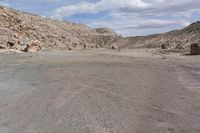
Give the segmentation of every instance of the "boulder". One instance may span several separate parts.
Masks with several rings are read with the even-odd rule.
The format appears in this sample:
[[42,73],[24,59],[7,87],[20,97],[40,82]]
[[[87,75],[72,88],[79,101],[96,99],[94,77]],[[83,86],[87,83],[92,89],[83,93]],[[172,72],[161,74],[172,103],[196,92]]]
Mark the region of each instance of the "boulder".
[[190,54],[193,55],[200,55],[200,43],[195,43],[191,45],[190,50]]
[[5,48],[7,47],[2,44],[0,44],[0,49],[7,49]]
[[41,44],[41,42],[37,40],[30,42],[26,47],[24,51],[29,52],[36,52],[41,50],[42,49]]
[[72,50],[72,47],[70,46],[69,45],[68,50]]
[[18,45],[15,46],[15,49],[21,51],[26,51],[24,50],[28,47],[27,46],[18,44]]
[[111,48],[113,49],[117,49],[119,47],[115,45],[114,46],[113,44]]
[[183,45],[179,44],[177,45],[176,45],[175,49],[180,49],[178,50],[184,49]]
[[86,49],[87,47],[87,46],[84,42],[83,48]]
[[169,45],[170,44],[162,44],[161,47],[163,49],[167,49]]
[[20,36],[16,33],[15,32],[14,37],[18,39],[19,37]]
[[15,40],[9,40],[7,43],[9,47],[14,47],[16,43]]
[[101,46],[100,45],[96,45],[95,48],[101,48]]

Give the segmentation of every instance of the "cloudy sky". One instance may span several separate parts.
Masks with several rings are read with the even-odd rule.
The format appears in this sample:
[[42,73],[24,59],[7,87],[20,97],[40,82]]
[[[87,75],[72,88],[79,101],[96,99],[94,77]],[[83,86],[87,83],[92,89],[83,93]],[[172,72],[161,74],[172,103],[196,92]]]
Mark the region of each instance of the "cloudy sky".
[[200,0],[0,0],[0,5],[7,6],[16,9],[44,16],[76,22],[86,24],[92,27],[107,27],[111,28],[115,30],[119,33],[125,36],[147,35],[156,33],[165,32],[170,30],[183,28],[193,22],[200,20]]

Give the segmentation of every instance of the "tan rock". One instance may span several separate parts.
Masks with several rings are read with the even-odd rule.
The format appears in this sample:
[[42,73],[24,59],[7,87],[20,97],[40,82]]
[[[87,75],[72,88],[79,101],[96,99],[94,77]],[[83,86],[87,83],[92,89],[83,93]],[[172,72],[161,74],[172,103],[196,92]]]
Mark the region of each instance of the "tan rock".
[[97,48],[101,48],[101,46],[99,45],[94,46]]
[[113,44],[111,48],[113,49],[117,49],[119,47],[115,45],[114,46]]
[[168,49],[169,44],[162,44],[161,47],[163,49]]
[[42,43],[40,41],[37,40],[30,42],[30,45],[29,43],[25,49],[26,52],[36,52],[41,50],[42,49],[41,45]]
[[15,38],[19,38],[19,36],[16,32],[14,35]]
[[180,49],[178,50],[184,49],[183,45],[179,44],[177,45],[176,45],[175,49]]
[[6,49],[6,46],[2,44],[0,44],[0,49]]
[[15,46],[15,48],[16,50],[25,51],[25,50],[27,46],[18,44],[18,45]]
[[16,45],[16,41],[14,40],[9,40],[7,43],[9,47],[14,47]]

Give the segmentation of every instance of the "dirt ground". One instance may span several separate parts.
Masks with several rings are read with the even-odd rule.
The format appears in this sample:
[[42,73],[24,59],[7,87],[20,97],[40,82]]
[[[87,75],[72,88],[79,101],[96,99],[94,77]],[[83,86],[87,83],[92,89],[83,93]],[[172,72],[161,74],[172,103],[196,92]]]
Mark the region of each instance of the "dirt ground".
[[58,51],[42,52],[31,54],[22,54],[0,55],[0,133],[200,133],[200,56],[161,55],[153,54],[149,51],[124,51],[120,52],[108,50],[92,50],[78,51]]

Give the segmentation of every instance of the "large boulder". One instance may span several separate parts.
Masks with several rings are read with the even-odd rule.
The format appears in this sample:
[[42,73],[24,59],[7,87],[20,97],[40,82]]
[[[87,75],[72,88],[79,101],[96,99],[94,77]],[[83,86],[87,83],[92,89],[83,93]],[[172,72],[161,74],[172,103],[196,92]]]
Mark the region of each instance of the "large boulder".
[[190,54],[193,55],[200,55],[200,43],[195,43],[191,45],[190,50]]
[[10,39],[7,43],[7,46],[8,44],[9,48],[12,48],[16,46],[17,42],[18,41],[14,39]]
[[36,40],[35,41],[31,41],[27,46],[25,49],[26,52],[36,52],[41,50],[42,48],[41,44],[42,44],[40,41]]
[[163,49],[168,49],[169,45],[170,44],[162,44],[161,47]]
[[118,49],[118,46],[116,45],[112,45],[111,48],[114,49]]
[[2,44],[0,44],[0,49],[6,49],[6,46]]

